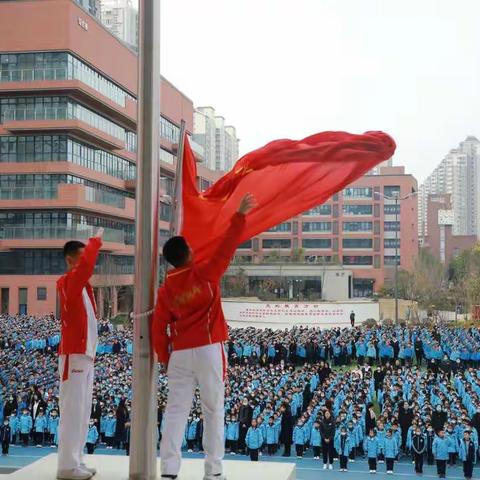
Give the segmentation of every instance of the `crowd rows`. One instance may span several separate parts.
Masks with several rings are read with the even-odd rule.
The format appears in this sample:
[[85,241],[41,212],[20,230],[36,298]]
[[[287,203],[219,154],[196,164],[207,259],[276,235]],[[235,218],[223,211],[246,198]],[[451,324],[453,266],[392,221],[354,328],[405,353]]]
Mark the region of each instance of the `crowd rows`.
[[[225,393],[225,435],[227,451],[232,454],[249,454],[254,462],[261,455],[291,455],[293,446],[295,456],[311,455],[322,462],[325,469],[332,468],[337,457],[342,471],[359,455],[368,458],[371,473],[376,472],[378,462],[385,462],[387,471],[392,472],[396,460],[405,455],[412,456],[417,473],[422,473],[423,459],[428,463],[436,462],[439,476],[445,476],[447,463],[453,466],[459,459],[466,463],[465,478],[471,478],[470,467],[478,457],[478,436],[480,429],[480,331],[475,328],[466,329],[438,326],[428,329],[393,327],[360,327],[345,329],[294,328],[285,330],[231,329],[231,341],[226,346],[229,364]],[[58,323],[54,317],[37,318],[0,316],[0,414],[2,443],[34,444],[40,446],[55,445],[59,418],[57,365]],[[131,384],[131,355],[132,329],[116,330],[107,322],[100,322],[92,416],[86,447],[91,452],[102,442],[109,448],[129,448]],[[197,391],[185,431],[184,448],[191,451],[202,451],[203,420]],[[160,439],[168,384],[162,374],[159,378],[158,403],[158,430]]]

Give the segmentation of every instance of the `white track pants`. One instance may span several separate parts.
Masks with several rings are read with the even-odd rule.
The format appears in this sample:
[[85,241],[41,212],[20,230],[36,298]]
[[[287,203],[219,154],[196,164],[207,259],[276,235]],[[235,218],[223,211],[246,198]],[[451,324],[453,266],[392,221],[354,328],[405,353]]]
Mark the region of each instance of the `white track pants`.
[[58,471],[78,468],[83,458],[83,452],[86,440],[90,415],[91,414],[94,372],[94,360],[86,355],[73,354],[68,356],[68,379],[63,380],[66,360],[67,355],[59,355],[59,362],[60,386],[59,399],[60,417],[58,435]]
[[181,460],[181,447],[188,417],[192,404],[193,395],[195,387],[199,384],[204,421],[203,444],[205,452],[205,474],[210,475],[223,473],[222,466],[222,460],[224,456],[224,376],[225,354],[222,343],[217,343],[197,348],[177,351],[172,352],[168,366],[168,382],[169,390],[160,450],[162,475],[175,475],[179,473]]

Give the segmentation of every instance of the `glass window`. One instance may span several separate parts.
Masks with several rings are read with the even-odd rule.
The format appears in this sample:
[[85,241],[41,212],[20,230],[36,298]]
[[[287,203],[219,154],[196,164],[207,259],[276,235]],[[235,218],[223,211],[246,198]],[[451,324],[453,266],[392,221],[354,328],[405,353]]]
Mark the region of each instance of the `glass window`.
[[290,249],[291,247],[291,240],[289,239],[263,239],[262,241],[262,245],[264,249]]
[[37,300],[42,301],[47,300],[47,291],[46,287],[37,287]]
[[384,195],[388,197],[396,197],[400,196],[400,187],[399,185],[396,185],[392,186],[384,186]]
[[372,239],[360,238],[344,238],[342,242],[342,245],[344,249],[371,249],[373,246],[373,241]]
[[371,222],[343,222],[343,231],[346,232],[371,232],[373,227],[373,223]]
[[332,228],[332,223],[330,222],[303,222],[302,225],[302,231],[305,232],[331,232]]
[[291,230],[292,225],[290,222],[286,222],[275,226],[269,229],[268,232],[290,232]]
[[0,116],[5,121],[48,120],[65,120],[70,119],[79,120],[99,130],[126,143],[126,130],[115,123],[65,96],[56,96],[54,97],[9,97],[0,99]]
[[372,265],[373,263],[373,257],[371,256],[343,256],[343,265],[356,265],[361,266]]
[[0,163],[68,161],[80,165],[89,169],[125,180],[133,180],[136,176],[136,168],[134,163],[113,154],[75,140],[65,135],[37,135],[33,136],[0,136]]
[[384,231],[400,231],[400,222],[391,221],[388,221],[384,222]]
[[331,215],[332,210],[332,206],[328,204],[324,204],[313,208],[308,211],[304,213],[304,216],[322,216]]
[[400,260],[401,260],[400,256],[397,256],[397,258],[394,254],[393,256],[384,256],[384,264],[387,266],[395,265],[396,262],[398,266],[399,264],[400,266]]
[[393,214],[400,214],[400,204],[384,204],[384,214],[388,215]]
[[344,198],[348,199],[357,198],[372,198],[372,188],[368,187],[349,187],[344,189],[343,194]]
[[162,138],[173,144],[177,144],[179,141],[180,129],[174,124],[162,116],[160,120],[160,134]]
[[400,241],[399,237],[398,239],[392,238],[394,239],[386,238],[384,240],[384,248],[400,248]]
[[343,207],[343,215],[347,216],[364,215],[372,215],[373,209],[372,210],[372,205],[362,205],[348,204],[344,204]]
[[244,242],[237,248],[242,249],[251,249],[252,247],[252,240],[248,240]]
[[302,247],[308,249],[330,249],[332,244],[332,240],[330,239],[305,239],[305,237],[302,241]]
[[353,278],[353,297],[357,298],[362,297],[372,297],[374,292],[374,280],[370,279],[357,279]]
[[44,80],[79,80],[124,108],[126,104],[126,98],[136,102],[134,97],[120,87],[76,57],[66,52],[37,52],[33,53],[0,54],[0,82]]

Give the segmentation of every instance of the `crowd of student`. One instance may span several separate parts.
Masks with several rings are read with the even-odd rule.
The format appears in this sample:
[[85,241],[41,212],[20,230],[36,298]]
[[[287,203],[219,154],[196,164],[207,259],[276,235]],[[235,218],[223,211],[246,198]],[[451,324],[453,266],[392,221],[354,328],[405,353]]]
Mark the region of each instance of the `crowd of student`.
[[[227,451],[232,454],[248,454],[254,462],[261,456],[283,455],[291,456],[293,447],[296,457],[308,455],[323,461],[323,468],[332,469],[336,458],[342,471],[359,456],[368,458],[370,473],[376,472],[378,464],[384,462],[387,472],[393,472],[398,458],[408,455],[415,464],[415,472],[422,474],[424,459],[427,464],[436,463],[439,476],[444,478],[447,466],[463,461],[465,478],[471,478],[473,465],[478,457],[478,436],[480,428],[480,333],[478,329],[453,329],[446,326],[438,326],[430,329],[392,327],[335,329],[296,328],[284,330],[231,329],[231,341],[227,345],[229,366],[225,392],[225,435]],[[55,446],[59,417],[56,345],[59,323],[52,317],[37,318],[0,316],[0,437],[4,453],[8,452],[8,444]],[[86,442],[88,453],[104,442],[108,448],[129,448],[131,381],[131,327],[118,332],[107,322],[100,322],[92,418]],[[202,451],[203,420],[197,391],[185,431],[184,448],[190,451]],[[158,428],[161,435],[167,386],[167,379],[160,375],[158,399]],[[349,369],[331,367],[336,366],[352,365]]]

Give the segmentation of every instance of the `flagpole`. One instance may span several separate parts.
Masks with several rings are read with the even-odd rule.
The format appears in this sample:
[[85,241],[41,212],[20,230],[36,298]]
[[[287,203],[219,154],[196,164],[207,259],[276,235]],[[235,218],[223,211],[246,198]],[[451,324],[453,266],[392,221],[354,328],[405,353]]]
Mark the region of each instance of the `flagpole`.
[[138,73],[138,107],[137,126],[138,138],[136,196],[136,231],[135,260],[133,369],[132,380],[133,391],[129,475],[129,480],[153,480],[157,478],[157,403],[158,375],[156,358],[151,349],[150,336],[151,311],[154,304],[158,265],[159,173],[160,89],[160,0],[139,0],[139,50]]
[[183,158],[185,139],[186,123],[182,118],[180,127],[178,149],[177,148],[176,168],[174,190],[174,195],[172,201],[172,206],[170,228],[170,236],[178,235],[181,229],[182,209],[182,193],[183,195],[182,187],[183,165]]

